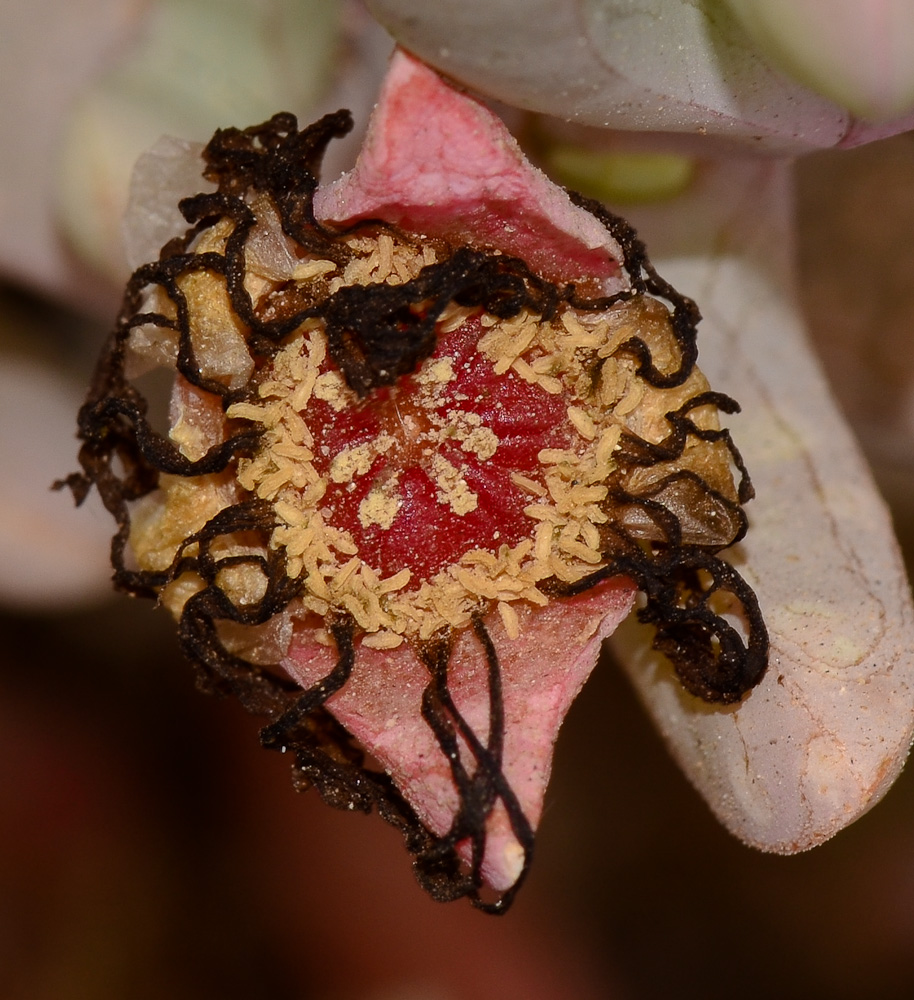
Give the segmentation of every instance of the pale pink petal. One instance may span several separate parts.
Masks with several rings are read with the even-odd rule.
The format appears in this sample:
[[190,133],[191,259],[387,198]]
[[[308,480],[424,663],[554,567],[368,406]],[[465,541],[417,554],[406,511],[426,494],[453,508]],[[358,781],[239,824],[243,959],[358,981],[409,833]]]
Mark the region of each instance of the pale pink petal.
[[[602,275],[607,289],[620,288],[620,249],[601,224],[528,163],[505,127],[486,107],[460,93],[412,57],[401,51],[395,54],[357,164],[350,173],[316,194],[315,214],[340,223],[377,216],[432,235],[467,240],[520,255],[555,279]],[[635,595],[632,583],[620,578],[573,599],[521,611],[521,636],[511,640],[496,613],[487,620],[502,671],[505,705],[504,773],[528,822],[535,827],[539,819],[556,736],[567,709],[597,661],[600,643],[630,611]],[[428,670],[410,647],[403,646],[389,653],[361,648],[352,680],[328,704],[335,715],[382,763],[423,820],[440,836],[447,832],[460,805],[450,764],[420,712],[422,694],[429,682]],[[462,633],[450,658],[450,685],[458,708],[476,734],[488,732],[489,697],[486,658],[471,629]],[[483,872],[488,884],[501,891],[514,884],[524,864],[524,851],[501,802],[487,821]],[[293,641],[286,668],[304,687],[315,683],[331,669],[335,653],[301,632]],[[476,767],[465,743],[463,764],[472,773]]]

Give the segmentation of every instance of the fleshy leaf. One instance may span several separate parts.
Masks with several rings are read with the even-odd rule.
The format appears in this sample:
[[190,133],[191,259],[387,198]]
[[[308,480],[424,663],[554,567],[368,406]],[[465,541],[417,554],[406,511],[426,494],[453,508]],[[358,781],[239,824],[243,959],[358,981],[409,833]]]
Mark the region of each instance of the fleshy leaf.
[[858,125],[848,111],[779,71],[759,49],[727,7],[719,3],[685,3],[678,0],[443,0],[432,5],[406,0],[369,0],[368,6],[399,42],[445,73],[486,94],[516,106],[599,128],[707,135],[765,151],[798,152],[837,145],[851,132],[857,142],[913,127],[912,117],[878,127]]
[[678,762],[726,826],[741,839],[764,850],[788,854],[815,846],[860,816],[884,795],[906,760],[914,725],[914,623],[910,592],[887,512],[806,340],[792,287],[788,165],[734,162],[720,164],[671,212],[641,211],[635,221],[660,249],[662,268],[702,303],[701,360],[714,381],[740,397],[743,411],[735,427],[756,488],[747,537],[732,553],[758,595],[772,638],[767,677],[737,707],[711,710],[685,695],[633,626],[619,630],[620,658]]
[[762,50],[794,77],[862,118],[873,121],[884,121],[909,113],[914,105],[914,7],[906,0],[870,0],[865,4],[850,0],[841,0],[823,3],[818,0],[727,0],[743,25]]

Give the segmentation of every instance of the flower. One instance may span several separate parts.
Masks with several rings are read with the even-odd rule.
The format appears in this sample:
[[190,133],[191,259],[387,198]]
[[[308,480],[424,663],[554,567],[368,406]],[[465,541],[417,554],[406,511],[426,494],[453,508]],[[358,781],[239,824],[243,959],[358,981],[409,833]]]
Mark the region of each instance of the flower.
[[[769,525],[759,552],[747,549],[746,572],[773,560],[758,587],[786,623],[779,625],[782,661],[771,675],[777,686],[739,709],[709,715],[694,712],[673,689],[657,664],[630,660],[635,677],[685,769],[704,790],[730,827],[756,844],[786,851],[810,845],[871,804],[897,771],[909,738],[910,688],[897,649],[910,647],[907,594],[886,521],[799,333],[789,279],[786,169],[781,163],[723,161],[705,169],[684,197],[643,213],[642,230],[657,229],[653,244],[670,246],[669,261],[706,310],[702,349],[710,356],[716,338],[744,400],[747,386],[758,388],[758,410],[771,418],[749,435],[756,441],[771,497],[786,484],[797,488],[798,505],[807,517],[756,501],[753,518]],[[439,4],[419,17],[412,4],[375,2],[372,7],[428,61],[518,106],[560,114],[586,124],[675,132],[688,150],[711,150],[701,131],[728,145],[757,146],[774,153],[857,143],[908,126],[906,121],[874,127],[856,121],[845,111],[776,74],[724,14],[709,35],[704,9],[684,4],[641,4],[625,23],[611,20],[612,4],[586,5],[586,37],[575,26],[576,4],[546,4],[541,18],[519,4]],[[783,567],[797,565],[810,577],[791,590]],[[785,723],[773,750],[767,728],[769,716]],[[785,372],[796,377],[796,392],[782,396]],[[860,713],[880,716],[866,731],[857,726]],[[856,775],[845,768],[848,756],[864,761]],[[776,345],[764,339],[773,325],[781,331]],[[777,352],[781,351],[776,369],[759,365]],[[812,694],[803,685],[819,678],[824,686]],[[809,552],[832,558],[810,567]],[[881,688],[891,696],[883,703],[871,694]],[[539,36],[542,57],[530,58]],[[860,742],[850,753],[848,735]],[[497,54],[479,39],[500,46]],[[807,477],[784,476],[785,468]],[[509,30],[494,29],[498,17]]]

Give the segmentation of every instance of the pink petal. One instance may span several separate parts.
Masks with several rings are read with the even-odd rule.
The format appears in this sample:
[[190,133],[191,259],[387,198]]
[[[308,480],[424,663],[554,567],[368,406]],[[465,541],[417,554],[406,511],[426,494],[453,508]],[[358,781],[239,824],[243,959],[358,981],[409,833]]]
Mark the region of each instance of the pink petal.
[[[504,776],[514,792],[527,821],[535,828],[540,818],[557,732],[572,702],[596,664],[602,642],[630,612],[635,593],[632,583],[617,578],[574,598],[539,609],[520,609],[521,635],[510,640],[496,612],[488,616],[485,623],[498,653],[505,715]],[[408,644],[388,652],[360,647],[352,675],[346,685],[327,702],[327,707],[385,768],[426,825],[437,835],[445,835],[460,805],[451,767],[421,713],[422,696],[429,682],[429,672]],[[471,629],[460,635],[450,661],[449,687],[457,708],[474,732],[484,739],[489,727],[490,705],[486,657]],[[489,884],[499,892],[512,886],[521,872],[525,854],[501,802],[489,817],[482,873]],[[298,630],[283,666],[305,689],[322,680],[336,664],[336,649],[316,642],[313,630]],[[463,741],[460,758],[471,773],[476,769],[472,755]],[[469,859],[469,845],[465,845],[464,856]]]
[[[423,233],[497,248],[524,258],[531,267],[551,278],[617,277],[621,252],[602,225],[588,213],[574,206],[567,195],[527,161],[503,123],[483,104],[459,92],[419,61],[399,49],[394,55],[356,167],[333,184],[318,191],[313,204],[317,218],[339,222],[378,217]],[[618,280],[607,284],[607,292],[620,285]]]

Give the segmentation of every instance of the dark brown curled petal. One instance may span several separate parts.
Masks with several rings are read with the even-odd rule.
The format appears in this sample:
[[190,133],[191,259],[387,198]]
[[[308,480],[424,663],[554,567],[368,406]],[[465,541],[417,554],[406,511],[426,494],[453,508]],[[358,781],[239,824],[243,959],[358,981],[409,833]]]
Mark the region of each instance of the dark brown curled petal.
[[[747,517],[741,506],[711,488],[692,470],[683,470],[667,475],[647,489],[620,500],[622,511],[619,517],[620,524],[636,539],[678,546],[683,544],[698,545],[713,550],[733,544],[743,536],[747,527]],[[661,511],[664,515],[662,528],[658,521]]]
[[274,722],[262,729],[259,734],[263,748],[285,750],[288,732],[315,709],[323,706],[327,699],[342,688],[349,678],[355,663],[354,622],[347,618],[340,618],[330,623],[328,627],[336,645],[339,657],[331,673],[303,692],[291,706]]
[[[669,658],[686,690],[708,702],[732,703],[739,700],[759,682],[767,667],[769,644],[768,633],[756,596],[737,571],[721,558],[695,546],[681,546],[650,555],[632,550],[613,559],[607,566],[574,584],[553,584],[545,590],[558,596],[573,596],[616,574],[632,577],[647,600],[637,613],[640,621],[656,626],[653,646]],[[741,619],[741,631],[729,623],[723,614]]]
[[628,222],[608,210],[599,202],[572,191],[567,191],[573,203],[585,209],[600,220],[622,248],[625,268],[634,291],[638,293],[649,293],[670,303],[672,307],[671,323],[681,354],[679,366],[671,372],[662,372],[655,367],[648,346],[638,337],[628,342],[628,347],[640,362],[638,374],[656,388],[673,388],[685,382],[697,362],[698,354],[696,332],[701,315],[695,302],[679,293],[667,282],[659,276],[648,259],[646,247]]
[[[767,666],[769,644],[767,631],[754,593],[734,568],[719,558],[691,546],[670,553],[661,569],[662,579],[639,581],[647,596],[647,606],[638,612],[639,620],[657,626],[654,647],[668,656],[685,688],[693,694],[709,702],[733,703],[739,700],[759,682]],[[725,603],[727,616],[740,617],[745,636],[711,605]]]

